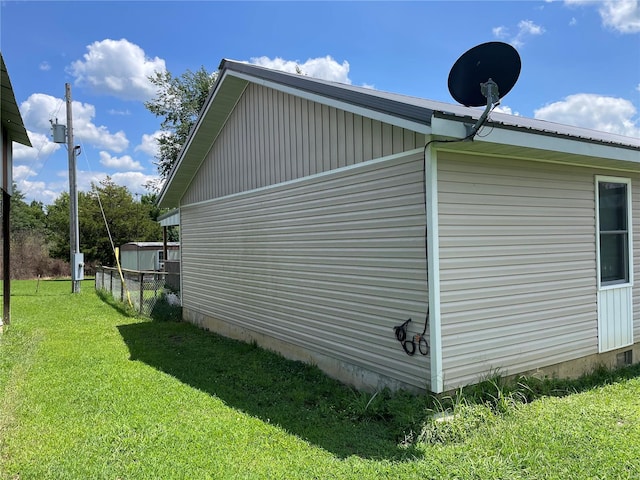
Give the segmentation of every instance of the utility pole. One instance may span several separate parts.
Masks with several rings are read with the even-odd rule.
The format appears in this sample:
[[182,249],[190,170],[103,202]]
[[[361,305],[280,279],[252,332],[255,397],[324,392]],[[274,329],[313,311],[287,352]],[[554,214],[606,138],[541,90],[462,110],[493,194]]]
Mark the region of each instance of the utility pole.
[[74,144],[72,117],[72,106],[71,87],[69,83],[65,83],[65,89],[67,124],[67,139],[69,178],[70,208],[70,256],[72,287],[72,293],[80,293],[80,281],[84,276],[84,266],[83,255],[79,251],[79,233],[78,210],[78,201],[76,175],[76,148]]

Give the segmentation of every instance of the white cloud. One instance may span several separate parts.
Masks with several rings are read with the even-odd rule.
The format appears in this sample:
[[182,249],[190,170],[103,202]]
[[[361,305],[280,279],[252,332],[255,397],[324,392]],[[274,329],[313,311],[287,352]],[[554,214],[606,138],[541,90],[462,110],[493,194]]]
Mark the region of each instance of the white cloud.
[[110,95],[127,100],[148,100],[155,95],[156,89],[147,78],[157,71],[162,72],[166,70],[165,61],[159,57],[151,58],[147,57],[143,49],[125,39],[118,40],[106,39],[101,41],[97,41],[87,46],[88,52],[83,55],[84,60],[77,60],[71,64],[69,71],[76,79],[76,84],[90,88],[93,92]]
[[577,25],[578,22],[576,18],[574,17],[572,17],[569,23],[569,26],[573,26]]
[[64,100],[46,94],[38,93],[35,93],[28,97],[29,98],[20,104],[20,111],[26,127],[32,131],[40,133],[45,133],[49,132],[51,127],[50,120],[55,120],[59,115],[64,119],[65,114]]
[[12,170],[13,180],[17,182],[24,180],[28,178],[37,174],[37,172],[30,167],[26,165],[21,165],[15,166],[15,164]]
[[303,63],[296,60],[286,60],[279,57],[272,59],[265,56],[251,58],[249,63],[268,68],[291,73],[298,73],[320,79],[348,84],[352,83],[348,76],[350,68],[349,63],[345,60],[340,64],[330,56],[328,55],[324,57],[310,58]]
[[514,46],[519,47],[523,46],[525,40],[532,36],[537,36],[542,35],[545,31],[545,29],[529,20],[521,20],[518,25],[518,32],[511,42]]
[[51,69],[51,65],[46,61],[44,61],[40,63],[39,68],[42,71],[48,71]]
[[[129,143],[123,130],[112,134],[105,126],[96,126],[93,122],[96,113],[94,105],[72,101],[74,141],[79,142],[86,142],[96,147],[115,152],[120,152],[126,149]],[[20,105],[20,110],[26,127],[35,132],[50,135],[50,121],[56,118],[61,112],[64,117],[64,100],[40,93],[34,93]],[[66,123],[64,118],[59,123]]]
[[512,111],[511,107],[504,105],[500,105],[496,106],[493,111],[500,113],[508,114],[511,115],[520,116],[520,113],[516,111],[517,112]]
[[120,157],[111,156],[108,152],[100,151],[99,154],[100,158],[100,162],[103,166],[114,169],[123,170],[134,170],[139,171],[144,169],[139,162],[132,159],[129,155],[125,155]]
[[505,26],[497,26],[499,27],[494,27],[492,30],[493,36],[499,39],[503,39],[507,38],[509,34],[508,32],[508,28]]
[[52,205],[60,195],[63,190],[57,191],[49,189],[45,183],[41,181],[32,182],[25,179],[16,183],[20,191],[24,194],[26,198],[41,202],[45,205]]
[[640,3],[636,0],[608,0],[600,7],[599,12],[603,20],[604,25],[622,33],[636,33],[640,32]]
[[109,109],[107,113],[111,114],[109,115],[127,116],[131,115],[131,112],[127,109],[123,110]]
[[601,2],[596,2],[592,0],[565,0],[565,5],[580,5],[599,6],[598,10],[603,22],[603,25],[621,33],[631,34],[640,32],[640,2],[637,0],[605,0]]
[[530,20],[523,20],[518,23],[519,33],[525,34],[536,35],[540,35],[545,32],[544,28],[536,24]]
[[140,151],[150,156],[155,158],[158,154],[158,140],[161,135],[166,135],[171,132],[166,132],[159,130],[151,134],[143,134],[140,145],[135,147],[135,151]]
[[[98,184],[102,180],[106,178],[107,174],[103,172],[97,172],[82,170],[76,170],[76,179],[77,187],[78,191],[89,192],[91,189],[91,183]],[[66,182],[68,182],[68,171],[58,171],[58,176],[65,179]]]
[[637,111],[633,104],[626,99],[583,93],[568,96],[561,101],[552,103],[534,111],[535,118],[618,134],[633,137],[640,137],[640,126],[636,117]]
[[[14,168],[14,179],[20,190],[30,202],[31,199],[43,202],[44,205],[51,205],[64,192],[68,192],[69,188],[68,179],[68,169],[58,170],[55,174],[55,179],[50,179],[47,181],[28,181],[29,177],[36,175],[34,171],[25,166]],[[87,192],[91,190],[92,183],[97,184],[108,176],[107,173],[82,170],[76,170],[76,180],[78,191]],[[120,183],[114,178],[126,178],[130,175],[136,176],[143,175],[137,172],[109,175],[119,185],[123,185],[129,188],[128,184]],[[141,191],[135,193],[149,193],[141,187]],[[131,182],[137,188],[136,182]]]
[[20,191],[24,194],[26,199],[32,199],[43,202],[46,205],[52,204],[59,194],[49,189],[44,181],[30,181],[29,178],[37,175],[37,171],[26,165],[14,165],[13,170],[13,179]]
[[15,161],[34,161],[40,159],[46,159],[52,154],[60,148],[60,145],[53,142],[50,137],[44,134],[28,131],[28,135],[31,141],[33,147],[31,148],[18,144],[14,144],[13,157]]
[[[78,190],[87,192],[91,190],[91,184],[98,184],[108,176],[116,185],[126,187],[132,195],[138,195],[148,194],[150,192],[143,186],[148,182],[156,180],[158,177],[154,175],[148,175],[141,172],[120,172],[109,174],[102,172],[95,172],[82,170],[78,170],[76,174],[77,184]],[[58,176],[65,180],[55,183],[50,183],[48,187],[62,192],[68,189],[68,173],[65,171],[59,171]]]
[[527,39],[533,36],[539,36],[546,32],[542,26],[536,24],[530,20],[521,20],[517,26],[517,32],[515,35],[511,35],[508,28],[504,26],[493,27],[492,31],[493,35],[498,39],[507,41],[515,47],[522,47]]
[[149,175],[138,172],[121,172],[110,175],[110,176],[117,185],[126,186],[132,194],[148,194],[149,192],[144,186],[144,185],[157,179],[157,175]]

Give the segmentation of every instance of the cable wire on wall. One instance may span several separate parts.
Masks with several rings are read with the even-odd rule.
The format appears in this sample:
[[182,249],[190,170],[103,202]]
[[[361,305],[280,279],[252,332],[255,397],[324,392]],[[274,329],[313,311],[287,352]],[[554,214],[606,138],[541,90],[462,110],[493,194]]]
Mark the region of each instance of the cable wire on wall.
[[[408,336],[408,326],[413,319],[410,318],[400,325],[392,327],[396,338],[400,343],[403,349],[407,355],[413,356],[417,350],[423,355],[429,355],[430,351],[430,345],[426,338],[426,334],[429,322],[429,305],[427,305],[427,311],[425,316],[424,327],[421,334],[416,334],[411,337]],[[432,139],[425,144],[423,151],[423,169],[422,173],[424,206],[426,215],[427,190],[426,173],[426,155],[427,149],[431,144],[438,143],[457,143],[467,141],[472,141],[479,131],[485,125],[489,118],[488,114],[481,123],[466,136],[460,139],[448,139],[444,140],[438,139]],[[425,227],[424,240],[425,265],[428,264],[427,250],[428,234],[426,224]],[[497,103],[492,106],[491,112],[497,107],[499,103]],[[482,137],[485,137],[490,134],[491,130]],[[427,288],[428,286],[428,270],[427,272]]]

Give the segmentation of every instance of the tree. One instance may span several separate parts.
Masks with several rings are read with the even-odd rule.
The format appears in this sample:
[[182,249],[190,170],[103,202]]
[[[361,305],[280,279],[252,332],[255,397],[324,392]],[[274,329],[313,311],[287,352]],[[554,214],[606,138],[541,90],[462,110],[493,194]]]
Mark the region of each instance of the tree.
[[29,205],[24,201],[25,195],[20,191],[14,182],[13,189],[13,193],[10,202],[10,216],[11,232],[14,233],[25,231],[37,231],[44,234],[45,226],[45,214],[43,204],[34,200]]
[[[149,193],[151,194],[142,195],[141,199],[141,203],[148,205],[149,210],[151,218],[155,221],[157,221],[160,215],[169,211],[169,209],[162,209],[157,205],[157,201],[158,193]],[[174,242],[179,242],[179,227],[180,226],[176,225],[166,227],[167,241]]]
[[[155,212],[153,203],[146,202],[136,202],[126,187],[116,185],[108,176],[97,185],[93,184],[90,192],[79,192],[78,196],[80,251],[84,253],[86,263],[90,264],[115,265],[115,257],[109,236],[110,232],[115,247],[133,241],[160,241],[162,237],[161,227],[154,219]],[[47,222],[53,236],[52,254],[57,258],[70,258],[69,231],[69,195],[65,192],[47,210]],[[109,230],[105,226],[105,217]]]
[[[154,99],[145,103],[145,107],[152,113],[162,118],[161,127],[163,132],[158,139],[159,149],[157,166],[160,177],[166,179],[177,159],[181,149],[185,143],[192,128],[218,76],[217,72],[210,73],[202,66],[195,72],[188,70],[179,77],[175,77],[168,71],[158,72],[148,78],[158,89],[158,93]],[[151,184],[149,188],[155,188]]]
[[140,199],[140,203],[143,205],[146,205],[149,210],[150,217],[153,221],[157,221],[158,218],[163,211],[157,205],[157,193],[149,193],[147,194],[143,194]]
[[[42,202],[32,201],[29,205],[24,201],[25,196],[14,183],[13,192],[10,201],[10,259],[11,277],[17,279],[35,278],[39,275],[52,276],[58,276],[62,274],[68,274],[68,265],[64,262],[52,260],[49,256],[49,250],[48,233],[46,227],[46,216]],[[0,257],[0,266],[3,261]]]

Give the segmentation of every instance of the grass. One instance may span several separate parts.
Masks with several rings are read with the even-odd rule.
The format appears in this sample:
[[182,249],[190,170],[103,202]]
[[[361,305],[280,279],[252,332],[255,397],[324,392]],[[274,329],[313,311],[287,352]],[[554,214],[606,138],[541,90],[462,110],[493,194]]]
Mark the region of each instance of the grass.
[[[0,479],[170,478],[259,479],[498,478],[638,478],[640,471],[640,366],[613,372],[599,371],[576,382],[524,379],[509,385],[496,374],[481,385],[463,389],[451,395],[419,396],[383,391],[373,395],[356,392],[324,376],[317,368],[287,360],[253,345],[236,342],[173,320],[170,311],[161,309],[162,322],[138,318],[119,305],[96,295],[91,282],[83,282],[81,294],[72,295],[68,281],[42,281],[37,294],[35,282],[13,282],[12,322],[0,339]],[[435,422],[428,418],[435,411],[451,411],[451,419]]]

